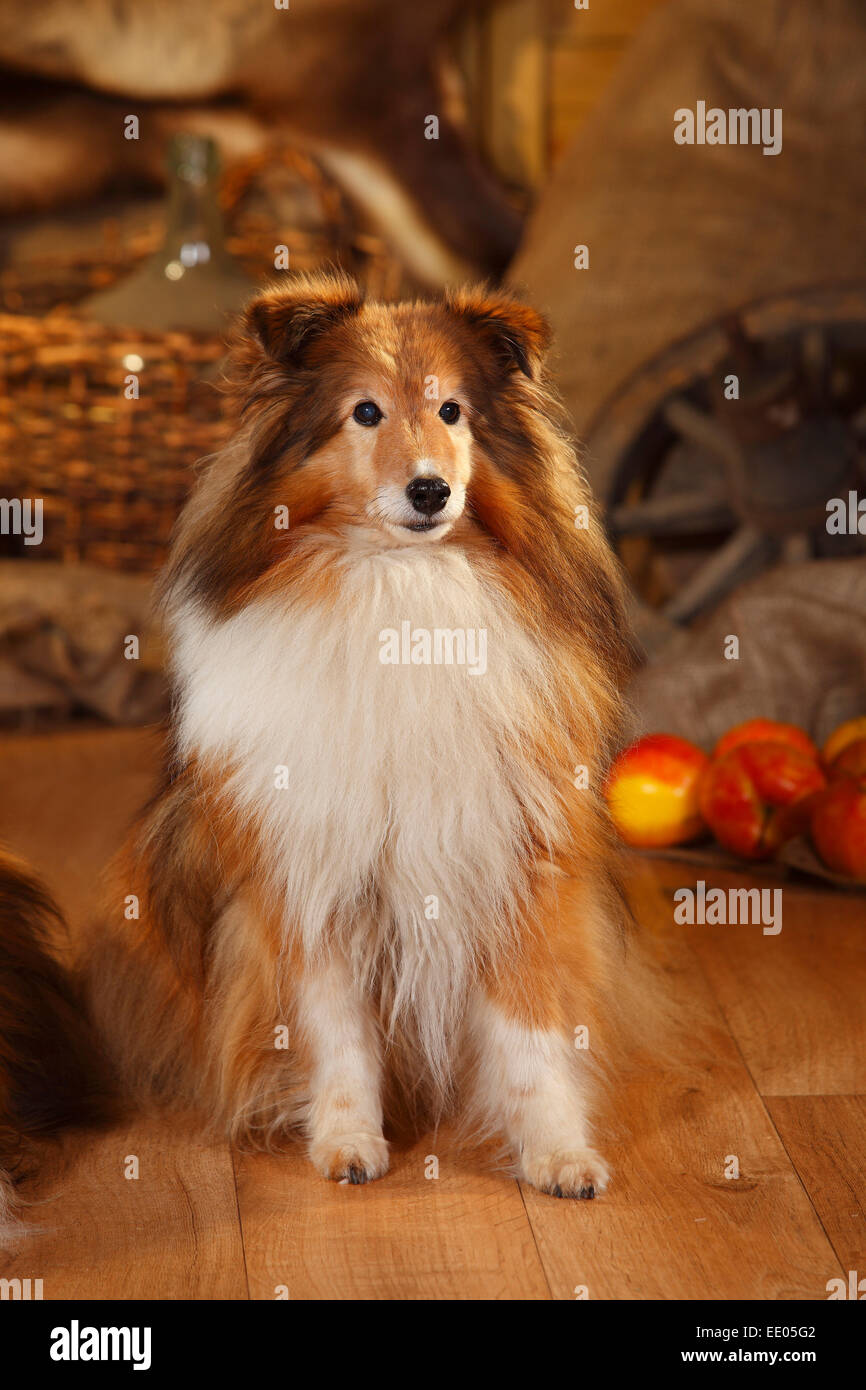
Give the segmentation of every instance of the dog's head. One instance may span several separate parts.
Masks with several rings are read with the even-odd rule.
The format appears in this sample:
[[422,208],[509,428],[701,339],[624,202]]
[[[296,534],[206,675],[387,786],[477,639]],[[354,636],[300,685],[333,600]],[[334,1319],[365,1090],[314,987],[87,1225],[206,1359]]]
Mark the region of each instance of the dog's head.
[[309,522],[313,505],[320,525],[360,529],[379,545],[423,545],[445,539],[465,511],[480,435],[495,429],[501,412],[503,433],[512,430],[521,382],[533,381],[549,334],[539,314],[505,296],[463,291],[437,304],[366,304],[354,282],[337,276],[309,278],[259,296],[246,312],[240,356],[249,405],[257,414],[249,470],[305,497],[296,523]]

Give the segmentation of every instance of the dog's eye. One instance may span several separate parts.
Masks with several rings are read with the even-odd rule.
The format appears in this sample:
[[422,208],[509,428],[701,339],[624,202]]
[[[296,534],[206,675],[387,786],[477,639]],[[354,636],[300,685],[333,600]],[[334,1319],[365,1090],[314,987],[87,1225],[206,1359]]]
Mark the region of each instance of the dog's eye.
[[447,424],[452,424],[456,422],[460,416],[460,407],[455,401],[447,401],[441,407],[438,413],[440,417]]
[[355,407],[353,413],[353,418],[360,424],[367,426],[374,426],[378,424],[383,417],[383,415],[376,403],[370,400],[359,402]]

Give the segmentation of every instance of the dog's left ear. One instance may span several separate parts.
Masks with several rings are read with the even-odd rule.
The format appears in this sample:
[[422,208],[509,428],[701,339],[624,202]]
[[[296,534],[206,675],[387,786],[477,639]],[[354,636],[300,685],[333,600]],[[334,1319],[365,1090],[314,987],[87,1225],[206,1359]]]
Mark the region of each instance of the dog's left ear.
[[296,276],[286,284],[263,291],[248,307],[244,316],[243,325],[249,335],[258,342],[268,356],[283,364],[297,364],[313,341],[335,325],[357,313],[363,305],[363,295],[354,280],[342,273]]
[[544,317],[534,309],[501,292],[486,292],[478,287],[451,292],[446,299],[448,310],[482,336],[507,371],[517,369],[530,379],[536,378],[552,337],[550,328]]

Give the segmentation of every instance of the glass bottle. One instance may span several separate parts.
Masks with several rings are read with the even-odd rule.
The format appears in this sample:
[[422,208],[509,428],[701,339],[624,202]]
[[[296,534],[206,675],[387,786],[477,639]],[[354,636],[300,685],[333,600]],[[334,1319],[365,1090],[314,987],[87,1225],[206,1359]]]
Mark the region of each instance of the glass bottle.
[[158,332],[172,329],[216,333],[225,328],[228,319],[252,294],[256,287],[225,249],[222,213],[218,198],[219,162],[217,146],[211,138],[185,132],[172,138],[168,152],[168,190],[166,206],[166,228],[163,246],[146,263],[120,283],[90,297],[80,307],[82,312],[102,322]]

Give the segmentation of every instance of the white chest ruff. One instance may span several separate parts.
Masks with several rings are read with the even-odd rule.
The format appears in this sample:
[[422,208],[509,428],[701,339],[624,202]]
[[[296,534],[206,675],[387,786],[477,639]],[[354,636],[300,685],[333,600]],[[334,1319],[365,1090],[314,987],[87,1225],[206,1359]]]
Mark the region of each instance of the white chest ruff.
[[[435,993],[462,993],[479,947],[505,945],[519,907],[528,839],[555,840],[561,815],[556,792],[526,748],[541,706],[549,697],[545,656],[525,632],[507,599],[477,575],[461,551],[445,548],[347,557],[343,562],[342,596],[336,610],[325,611],[290,599],[260,601],[221,624],[184,609],[174,617],[175,665],[180,687],[180,742],[183,753],[227,765],[230,796],[262,826],[262,874],[285,905],[286,930],[300,933],[312,953],[330,923],[342,923],[353,955],[370,970],[384,957],[391,963],[395,1006],[432,1007]],[[459,664],[461,644],[452,634],[465,633],[465,664]]]

